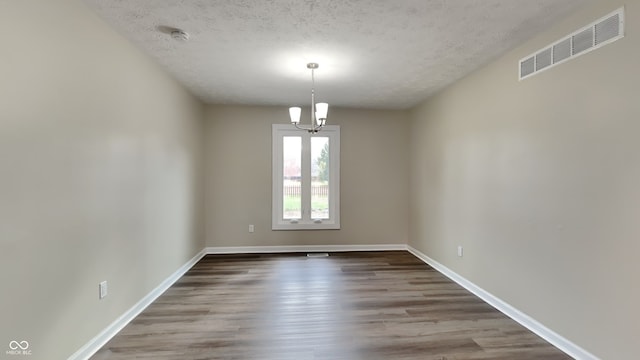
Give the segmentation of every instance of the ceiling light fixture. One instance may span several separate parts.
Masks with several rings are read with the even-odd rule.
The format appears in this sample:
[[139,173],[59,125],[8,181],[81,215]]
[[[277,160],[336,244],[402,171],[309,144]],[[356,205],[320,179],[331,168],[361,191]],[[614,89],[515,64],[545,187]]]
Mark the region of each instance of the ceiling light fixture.
[[311,92],[311,117],[310,126],[300,126],[301,107],[290,107],[289,111],[291,122],[296,128],[307,131],[310,133],[316,133],[321,130],[321,128],[325,126],[328,110],[328,103],[315,103],[315,85],[314,70],[320,66],[316,63],[308,63],[307,68],[311,70],[312,85]]

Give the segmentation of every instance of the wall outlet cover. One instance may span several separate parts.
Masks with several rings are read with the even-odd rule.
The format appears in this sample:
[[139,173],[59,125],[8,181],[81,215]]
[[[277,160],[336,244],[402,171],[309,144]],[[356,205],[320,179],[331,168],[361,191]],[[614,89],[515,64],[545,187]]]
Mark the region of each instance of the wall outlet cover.
[[107,296],[107,281],[103,281],[99,283],[99,299],[102,299]]

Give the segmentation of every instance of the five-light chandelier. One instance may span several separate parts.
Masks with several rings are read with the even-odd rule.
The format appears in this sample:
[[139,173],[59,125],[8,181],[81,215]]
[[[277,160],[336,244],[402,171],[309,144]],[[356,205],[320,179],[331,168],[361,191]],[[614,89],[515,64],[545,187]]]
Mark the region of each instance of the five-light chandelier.
[[311,117],[309,126],[300,125],[301,107],[290,107],[289,111],[291,122],[296,128],[307,131],[310,133],[316,133],[321,130],[321,128],[325,126],[328,112],[328,103],[315,103],[315,85],[314,70],[320,66],[316,63],[308,63],[307,68],[311,70],[312,85],[311,90]]

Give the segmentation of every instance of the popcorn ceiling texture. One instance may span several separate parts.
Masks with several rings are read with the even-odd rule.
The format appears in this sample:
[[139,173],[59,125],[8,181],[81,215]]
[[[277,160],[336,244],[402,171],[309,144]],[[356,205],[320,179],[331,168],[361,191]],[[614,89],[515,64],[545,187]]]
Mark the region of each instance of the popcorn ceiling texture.
[[[215,104],[286,105],[307,105],[310,101],[310,71],[306,69],[306,62],[319,62],[321,67],[316,71],[317,100],[329,102],[331,106],[383,109],[405,109],[413,106],[544,29],[548,25],[592,0],[370,0],[173,0],[84,0],[96,13],[163,66],[179,81],[204,102]],[[189,42],[180,42],[171,38],[164,27],[183,29],[191,35]],[[517,79],[517,63],[510,70]]]

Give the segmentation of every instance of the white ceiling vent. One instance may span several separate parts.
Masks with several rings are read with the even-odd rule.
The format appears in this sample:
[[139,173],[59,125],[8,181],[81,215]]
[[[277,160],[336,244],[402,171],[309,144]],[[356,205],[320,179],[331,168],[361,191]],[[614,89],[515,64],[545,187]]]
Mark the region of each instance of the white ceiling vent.
[[624,37],[624,8],[620,8],[612,13],[573,33],[540,50],[520,60],[519,65],[519,79],[521,80],[534,75],[540,71],[549,69],[556,65],[589,52]]

